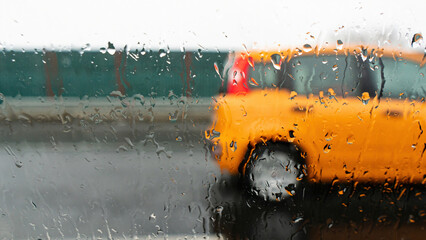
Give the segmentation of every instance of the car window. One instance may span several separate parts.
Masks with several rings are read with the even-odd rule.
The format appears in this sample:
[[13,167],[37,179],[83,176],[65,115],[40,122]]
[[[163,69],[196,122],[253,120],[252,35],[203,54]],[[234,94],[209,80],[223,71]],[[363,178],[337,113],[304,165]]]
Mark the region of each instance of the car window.
[[294,82],[294,90],[300,94],[308,94],[312,93],[317,94],[321,91],[327,92],[330,87],[340,96],[355,96],[360,94],[364,89],[360,85],[361,81],[369,79],[367,78],[363,78],[362,70],[363,66],[357,62],[355,56],[303,56],[292,59],[292,63],[290,69],[291,78]]
[[426,96],[426,80],[424,77],[425,69],[418,64],[409,60],[388,58],[382,58],[383,68],[383,79],[382,76],[380,62],[377,61],[374,68],[379,69],[372,73],[372,75],[377,83],[379,89],[382,82],[384,82],[383,89],[383,97],[396,98],[409,98],[414,99],[421,98]]
[[252,88],[273,88],[277,87],[296,91],[297,93],[307,95],[311,93],[317,94],[321,91],[327,92],[329,88],[333,89],[337,95],[344,96],[357,96],[366,91],[370,92],[370,95],[374,96],[377,87],[373,79],[368,75],[368,66],[357,60],[356,56],[351,55],[347,56],[342,55],[334,56],[300,56],[292,58],[290,61],[283,61],[279,67],[271,63],[257,63],[254,67],[249,69],[249,86]]
[[257,63],[253,68],[249,66],[249,77],[248,79],[249,83],[249,87],[253,89],[260,88],[273,88],[278,87],[277,84],[277,79],[279,71],[271,64],[270,63],[264,64],[266,63]]
[[[249,74],[248,79],[250,88],[254,89],[259,88],[282,88],[296,91],[298,94],[307,95],[311,93],[318,95],[320,91],[327,92],[331,87],[338,96],[359,96],[364,92],[369,92],[370,96],[374,96],[382,90],[382,97],[397,98],[409,98],[414,99],[426,97],[426,79],[424,78],[425,70],[417,63],[408,60],[400,59],[395,59],[388,57],[382,57],[381,61],[377,58],[372,60],[368,59],[364,61],[356,55],[342,55],[332,56],[298,56],[293,58],[289,61],[284,61],[279,68],[271,63],[259,63],[254,66],[249,68]],[[383,87],[381,87],[383,80],[384,82]]]

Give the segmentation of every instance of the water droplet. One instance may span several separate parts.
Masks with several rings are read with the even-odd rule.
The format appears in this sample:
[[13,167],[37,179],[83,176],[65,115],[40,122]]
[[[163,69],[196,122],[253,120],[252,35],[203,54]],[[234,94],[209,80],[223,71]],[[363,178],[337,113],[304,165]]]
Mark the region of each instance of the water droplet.
[[23,114],[19,114],[18,116],[18,120],[22,121],[23,122],[27,122],[25,123],[31,124],[31,120],[29,116]]
[[249,84],[253,86],[259,86],[259,82],[258,84],[257,81],[253,78],[252,77],[249,81]]
[[329,153],[331,149],[331,144],[326,144],[323,149],[324,153]]
[[328,218],[326,221],[327,227],[330,228],[332,227],[334,222],[333,221],[331,218]]
[[233,140],[230,144],[230,147],[233,152],[235,152],[237,149],[237,143],[234,141]]
[[15,153],[13,151],[10,146],[7,145],[5,148],[5,149],[8,154],[8,155],[16,157]]
[[100,51],[103,55],[104,54],[106,53],[106,48],[102,47],[101,46]]
[[308,52],[312,51],[312,46],[310,44],[307,44],[303,45],[303,50],[304,52]]
[[365,60],[366,60],[368,56],[367,57],[368,53],[367,49],[362,49],[360,54],[361,56],[362,61],[365,62]]
[[420,46],[423,39],[423,37],[421,33],[416,33],[415,35],[414,33],[411,44],[412,47],[416,47]]
[[203,49],[198,49],[197,53],[199,58],[202,58],[203,57],[202,50]]
[[159,57],[162,58],[166,56],[167,55],[165,51],[166,50],[160,49],[159,52]]
[[367,92],[363,92],[361,97],[358,97],[362,102],[364,105],[368,104],[368,103],[370,99],[369,93]]
[[151,222],[155,222],[156,218],[156,216],[153,212],[149,217],[149,221]]
[[379,222],[386,222],[387,220],[387,215],[382,215],[378,217],[377,220]]
[[111,42],[108,42],[108,46],[107,51],[110,55],[114,55],[116,51],[115,47],[114,46]]
[[179,111],[177,110],[172,114],[173,113],[169,113],[169,121],[173,122],[177,121],[179,115]]
[[130,139],[131,138],[125,137],[124,139],[129,146],[133,148],[134,146],[134,145]]
[[23,167],[23,162],[19,160],[16,160],[15,162],[15,166],[19,168]]
[[118,153],[121,151],[125,151],[123,152],[128,151],[128,148],[123,145],[120,145],[116,150],[117,154]]
[[326,141],[331,141],[333,138],[333,133],[326,133],[325,138]]
[[82,48],[81,46],[80,53],[81,55],[85,53],[84,52],[90,51],[91,49],[91,45],[88,43],[86,43]]
[[233,74],[233,78],[235,78],[238,72],[236,71],[234,71]]
[[273,65],[276,70],[280,70],[281,69],[282,59],[280,55],[278,54],[275,54],[271,55],[271,61]]
[[244,49],[247,54],[249,53],[246,45],[244,44],[242,44]]
[[331,88],[329,88],[328,91],[329,98],[332,99],[334,98],[335,99],[336,94],[334,90]]
[[164,153],[167,158],[171,158],[172,157],[172,153],[174,153],[170,151],[166,151],[165,147],[160,146],[157,142],[156,144],[157,146],[156,153],[159,158],[160,156],[161,155],[159,154]]
[[299,217],[295,219],[294,218],[293,223],[297,223],[303,221],[303,217]]
[[224,207],[222,206],[217,206],[215,209],[216,213],[221,214],[222,214]]
[[341,40],[337,40],[337,49],[340,50],[343,48],[343,42]]
[[248,116],[247,115],[247,111],[246,111],[244,106],[242,104],[241,106],[241,110],[244,117]]
[[254,61],[252,57],[250,57],[252,56],[248,57],[248,61],[249,65],[253,68],[254,71]]
[[409,220],[409,223],[414,223],[415,221],[415,219],[413,215],[411,213],[409,216],[408,222]]
[[293,140],[295,137],[295,131],[294,130],[290,130],[289,132],[289,136],[290,140]]
[[220,137],[220,132],[217,131],[213,129],[209,131],[208,129],[205,133],[207,139],[212,140],[215,138]]
[[346,140],[347,144],[353,144],[355,141],[355,139],[353,135],[349,135],[351,136],[348,136]]
[[54,136],[51,136],[50,139],[51,144],[53,148],[56,148],[57,145],[55,140]]
[[327,64],[328,62],[328,60],[324,58],[322,61],[323,64]]
[[126,96],[124,95],[119,91],[118,90],[116,91],[112,91],[110,94],[110,96],[115,97],[123,98]]
[[290,94],[290,99],[292,100],[297,96],[297,92],[295,91],[291,91]]
[[332,66],[332,70],[335,71],[338,69],[338,65],[336,64]]
[[219,69],[217,64],[216,61],[214,64],[214,68],[217,74],[220,76]]
[[145,103],[145,99],[143,95],[139,94],[136,94],[132,97],[136,100],[139,100],[139,103],[142,105],[146,104]]

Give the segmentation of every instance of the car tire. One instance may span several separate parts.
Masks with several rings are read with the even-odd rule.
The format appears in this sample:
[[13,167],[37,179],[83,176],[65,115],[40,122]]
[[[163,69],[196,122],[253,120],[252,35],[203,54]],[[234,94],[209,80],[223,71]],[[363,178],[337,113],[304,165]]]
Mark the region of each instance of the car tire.
[[301,182],[304,176],[303,166],[303,160],[299,152],[295,146],[287,143],[283,143],[265,142],[257,145],[253,150],[248,157],[243,174],[243,182],[249,194],[262,198],[266,201],[279,201],[287,199],[295,195],[300,188],[302,183]]

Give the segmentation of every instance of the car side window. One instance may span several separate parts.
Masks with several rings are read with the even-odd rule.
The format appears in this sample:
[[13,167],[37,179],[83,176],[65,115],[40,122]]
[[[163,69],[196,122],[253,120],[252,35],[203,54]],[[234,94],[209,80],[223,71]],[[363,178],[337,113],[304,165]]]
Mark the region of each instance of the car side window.
[[278,70],[274,68],[272,64],[259,62],[261,63],[254,64],[256,65],[253,67],[250,66],[248,71],[249,75],[248,78],[249,86],[251,89],[262,88],[273,88],[277,87],[277,83],[276,79],[278,74]]
[[[346,55],[306,56],[293,57],[289,62],[284,61],[279,68],[270,63],[259,62],[253,67],[249,67],[248,74],[248,83],[250,89],[279,88],[293,90],[300,94],[307,95],[311,93],[317,94],[321,91],[326,93],[331,87],[338,96],[359,96],[364,92],[369,92],[371,98],[382,91],[382,97],[397,98],[409,98],[414,99],[426,97],[426,79],[424,77],[426,70],[416,63],[405,59],[395,59],[387,57],[381,58],[382,63],[378,58],[373,61],[368,60],[362,60],[359,56],[353,55],[344,56]],[[383,89],[381,89],[382,82],[384,77],[384,82]],[[381,65],[383,63],[383,76]]]
[[320,91],[327,92],[331,87],[338,96],[359,96],[364,91],[371,91],[371,89],[367,89],[368,81],[371,81],[365,66],[357,60],[356,56],[350,55],[328,55],[326,56],[302,56],[294,58],[291,61],[290,73],[294,82],[294,90],[300,94],[318,94]]
[[384,80],[383,91],[383,97],[396,98],[400,98],[404,99],[406,98],[415,99],[422,98],[426,96],[426,80],[424,77],[425,69],[418,64],[414,62],[404,59],[395,59],[387,57],[382,58],[383,68],[383,80],[382,79],[381,66],[377,63],[378,67],[374,67],[378,70],[373,74],[378,86],[380,92],[380,85]]

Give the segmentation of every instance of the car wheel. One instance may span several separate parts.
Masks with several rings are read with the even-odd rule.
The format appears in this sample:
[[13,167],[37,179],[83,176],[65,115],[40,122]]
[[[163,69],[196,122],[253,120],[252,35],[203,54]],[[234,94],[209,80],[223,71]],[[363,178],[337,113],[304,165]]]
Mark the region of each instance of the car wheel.
[[279,201],[290,198],[296,194],[296,190],[300,187],[303,176],[303,166],[301,157],[295,146],[288,144],[268,142],[259,144],[250,154],[245,165],[245,170],[243,175],[243,179],[247,188],[250,193],[262,198],[266,201]]

